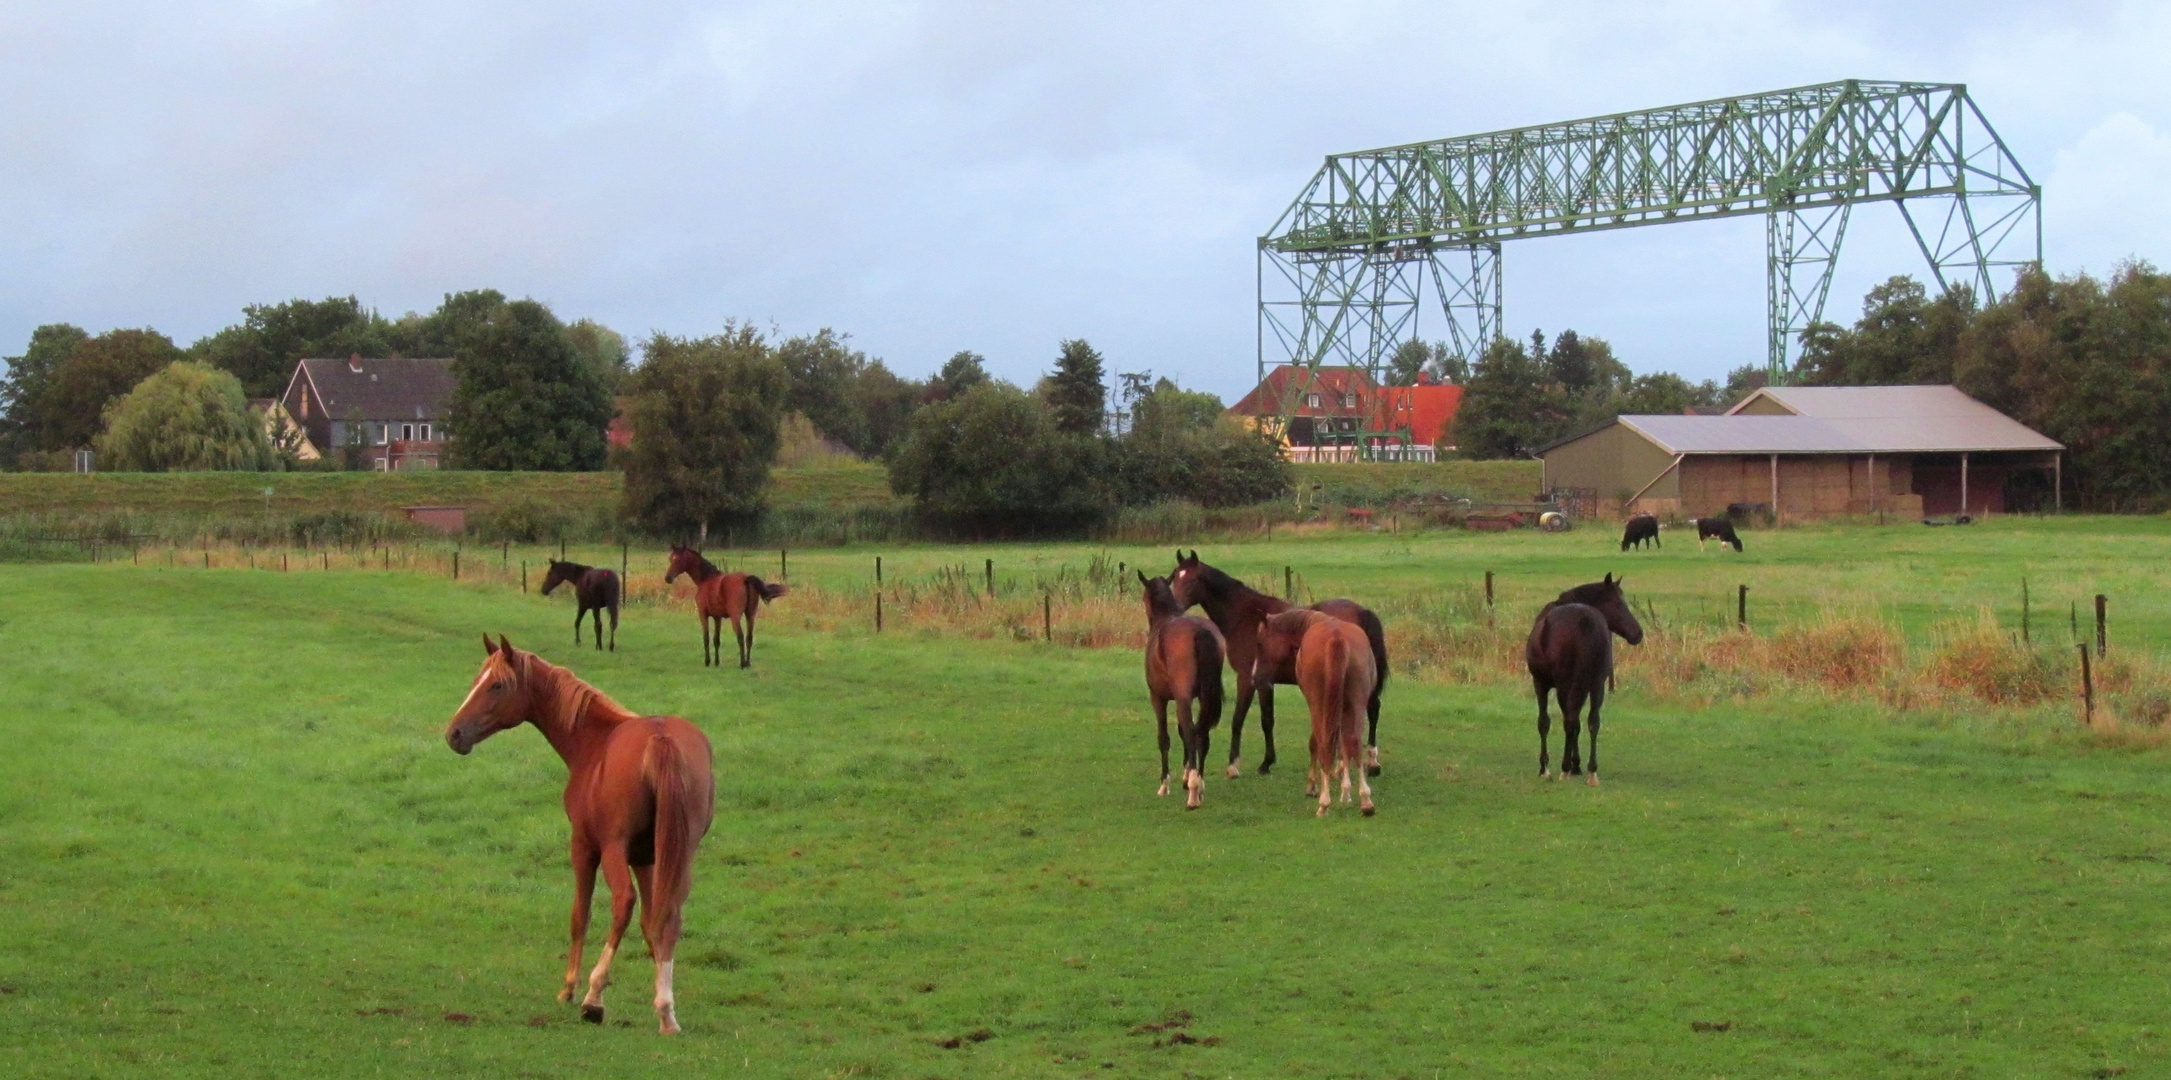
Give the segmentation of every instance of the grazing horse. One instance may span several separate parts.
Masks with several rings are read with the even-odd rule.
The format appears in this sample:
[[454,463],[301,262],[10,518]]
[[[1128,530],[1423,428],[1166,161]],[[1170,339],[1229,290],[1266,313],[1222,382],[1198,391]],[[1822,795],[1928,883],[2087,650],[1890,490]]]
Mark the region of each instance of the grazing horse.
[[1743,546],[1732,521],[1724,517],[1695,519],[1700,551],[1704,550],[1705,541],[1714,537],[1724,544],[1730,544],[1737,553],[1743,551]]
[[1653,546],[1662,548],[1659,535],[1659,524],[1656,516],[1646,513],[1640,513],[1629,518],[1626,523],[1620,549],[1623,553],[1634,547],[1639,547],[1648,540]]
[[[1340,775],[1342,802],[1351,802],[1351,763],[1361,761],[1366,705],[1377,675],[1369,641],[1361,627],[1312,609],[1290,609],[1267,618],[1260,626],[1256,678],[1269,681],[1286,664],[1308,703],[1312,724],[1306,794],[1318,796],[1317,816],[1325,816],[1331,807],[1333,778]],[[1376,810],[1362,764],[1356,770],[1360,810],[1370,817]]]
[[739,667],[750,668],[756,616],[762,600],[773,601],[787,594],[788,585],[769,585],[754,575],[738,572],[724,574],[697,550],[673,544],[665,583],[672,583],[681,572],[690,576],[697,585],[696,604],[701,623],[704,652],[704,666],[721,665],[721,630],[727,617],[738,644]]
[[[1187,556],[1177,551],[1177,565],[1170,577],[1172,591],[1185,609],[1198,604],[1224,635],[1228,649],[1228,659],[1238,678],[1238,699],[1231,727],[1228,778],[1237,778],[1243,720],[1256,692],[1260,708],[1260,726],[1267,747],[1258,771],[1266,775],[1276,761],[1272,682],[1256,682],[1253,676],[1261,620],[1295,606],[1286,601],[1261,593],[1202,561],[1194,550]],[[1376,676],[1367,705],[1368,731],[1365,773],[1380,775],[1377,735],[1380,707],[1379,694],[1385,683],[1388,661],[1382,624],[1374,612],[1347,599],[1330,599],[1313,605],[1312,609],[1360,626],[1373,654]],[[1294,682],[1294,675],[1276,681]]]
[[502,635],[494,646],[485,634],[486,659],[467,696],[450,721],[444,736],[451,749],[464,756],[488,736],[527,721],[534,724],[567,764],[568,778],[563,801],[570,825],[570,849],[575,885],[568,964],[558,1000],[570,1001],[577,984],[598,864],[611,892],[611,928],[581,1005],[583,1020],[601,1024],[610,969],[635,906],[637,879],[642,910],[641,932],[655,961],[654,1006],[662,1033],[678,1033],[673,988],[674,956],[696,848],[713,819],[714,788],[710,745],[697,727],[679,717],[639,717],[569,671],[512,648]]
[[[1168,704],[1176,701],[1178,732],[1184,747],[1184,781],[1187,809],[1196,809],[1203,803],[1203,774],[1211,731],[1219,722],[1223,697],[1222,667],[1225,650],[1222,633],[1207,619],[1184,615],[1165,578],[1148,579],[1139,571],[1149,628],[1145,653],[1146,680],[1157,719],[1162,769],[1159,796],[1169,794],[1169,762]],[[1199,706],[1194,720],[1194,700]]]
[[1561,708],[1565,741],[1561,764],[1561,775],[1584,773],[1580,751],[1580,714],[1586,700],[1589,704],[1590,748],[1587,783],[1598,786],[1598,741],[1601,709],[1613,667],[1612,636],[1618,635],[1632,645],[1640,644],[1644,635],[1621,590],[1621,582],[1609,573],[1603,581],[1578,586],[1563,593],[1539,613],[1526,644],[1526,661],[1538,700],[1541,778],[1548,777],[1549,693],[1557,695]]
[[618,625],[621,600],[620,579],[614,571],[552,559],[540,592],[547,597],[560,583],[573,582],[578,606],[574,626],[576,647],[581,643],[581,620],[591,611],[595,612],[593,622],[597,649],[603,650],[603,614],[607,610],[610,616],[610,651],[615,651],[615,631]]

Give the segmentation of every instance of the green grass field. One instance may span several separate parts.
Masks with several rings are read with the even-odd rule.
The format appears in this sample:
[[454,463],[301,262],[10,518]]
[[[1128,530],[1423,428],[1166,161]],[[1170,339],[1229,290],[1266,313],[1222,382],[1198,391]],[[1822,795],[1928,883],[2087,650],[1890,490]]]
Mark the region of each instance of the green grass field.
[[[10,1076],[1757,1076],[2142,1076],[2171,1070],[2161,1005],[2171,964],[2166,752],[2147,741],[2104,743],[2054,714],[1941,708],[1905,713],[1822,694],[1753,697],[1694,708],[1626,684],[1607,711],[1604,788],[1537,782],[1527,689],[1402,678],[1388,690],[1379,817],[1314,819],[1302,795],[1301,724],[1284,724],[1280,773],[1210,782],[1204,811],[1154,797],[1155,755],[1135,653],[796,625],[788,596],[766,620],[753,672],[701,670],[690,615],[632,607],[615,655],[571,650],[566,602],[420,574],[171,569],[144,564],[11,566],[0,594],[0,913],[0,1067]],[[1606,533],[1312,535],[1203,551],[1264,584],[1290,564],[1308,589],[1403,606],[1499,572],[1501,618],[1522,620],[1547,590],[1617,568],[1665,620],[1716,604],[1741,580],[1774,622],[1849,604],[1904,621],[1911,639],[1986,605],[2007,618],[2025,573],[2044,604],[2112,592],[2115,648],[2161,651],[2171,624],[2161,581],[2171,530],[2162,519],[1999,520],[1968,530],[1825,528],[1750,533],[1748,554],[1619,554]],[[644,950],[628,949],[602,1030],[555,1002],[568,893],[558,762],[534,731],[512,730],[461,759],[440,738],[480,659],[484,629],[570,665],[631,708],[694,718],[718,748],[719,814],[698,865],[678,977],[682,1039],[654,1035]],[[992,558],[1014,580],[1100,556],[1166,568],[1164,550],[1020,546],[886,550],[892,580]],[[874,548],[792,553],[792,581],[842,591],[867,578]]]

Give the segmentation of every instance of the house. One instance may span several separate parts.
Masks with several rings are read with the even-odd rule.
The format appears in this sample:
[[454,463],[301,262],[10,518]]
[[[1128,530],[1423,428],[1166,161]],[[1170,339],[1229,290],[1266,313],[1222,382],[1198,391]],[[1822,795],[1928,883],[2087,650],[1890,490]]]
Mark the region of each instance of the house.
[[290,449],[300,461],[318,461],[323,455],[279,399],[273,398],[248,399],[247,406],[251,413],[259,417],[265,428],[267,438],[274,447]]
[[[1375,459],[1432,461],[1443,436],[1448,436],[1463,388],[1434,382],[1422,374],[1418,386],[1381,388],[1362,368],[1325,366],[1309,371],[1288,364],[1274,368],[1255,388],[1226,412],[1277,432],[1292,461],[1318,461]],[[1288,416],[1287,430],[1281,430],[1283,416]]]
[[308,440],[324,453],[353,453],[379,471],[435,468],[449,436],[442,420],[455,383],[450,359],[365,358],[355,354],[345,359],[301,359],[278,403],[298,423]]
[[1595,507],[1599,515],[1646,511],[1667,517],[1717,516],[1734,504],[1762,504],[1784,519],[1875,513],[1911,517],[2005,512],[2019,502],[2046,509],[2060,505],[2062,446],[1948,385],[1863,387],[1768,387],[1757,390],[1722,415],[1628,415],[1539,449],[1543,489]]

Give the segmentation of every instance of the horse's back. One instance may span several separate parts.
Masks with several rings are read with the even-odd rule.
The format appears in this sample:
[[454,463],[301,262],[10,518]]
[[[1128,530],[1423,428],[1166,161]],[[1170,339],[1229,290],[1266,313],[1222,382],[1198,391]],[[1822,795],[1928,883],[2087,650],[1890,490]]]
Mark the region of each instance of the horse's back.
[[1589,670],[1596,669],[1601,682],[1612,666],[1611,633],[1602,613],[1588,604],[1555,602],[1541,612],[1526,643],[1526,662],[1532,675],[1555,685],[1579,683],[1589,678]]
[[1164,620],[1150,632],[1147,652],[1149,685],[1155,693],[1186,699],[1198,696],[1209,675],[1217,689],[1225,650],[1223,636],[1210,620],[1196,616],[1178,616]]
[[1358,626],[1363,632],[1376,669],[1375,684],[1383,683],[1388,669],[1383,623],[1373,611],[1351,600],[1336,598],[1315,604],[1313,609]]

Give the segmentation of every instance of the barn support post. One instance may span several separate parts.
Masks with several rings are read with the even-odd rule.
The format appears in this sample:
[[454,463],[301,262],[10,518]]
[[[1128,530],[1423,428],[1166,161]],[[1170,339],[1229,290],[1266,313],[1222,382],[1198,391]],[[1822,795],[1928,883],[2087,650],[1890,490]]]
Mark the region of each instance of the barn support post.
[[1867,477],[1870,490],[1872,506],[1873,510],[1878,514],[1882,525],[1882,491],[1878,484],[1876,473],[1876,455],[1872,453],[1867,456]]
[[1770,455],[1770,497],[1772,516],[1774,527],[1778,525],[1780,518],[1779,478],[1779,455],[1775,453]]
[[1962,451],[1961,458],[1961,485],[1959,514],[1963,516],[1967,515],[1968,511],[1970,454]]

